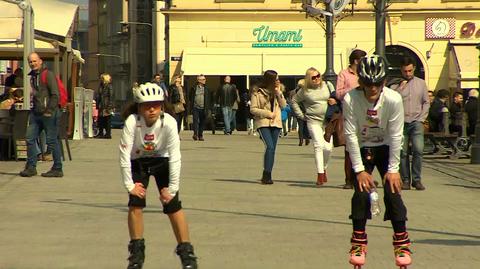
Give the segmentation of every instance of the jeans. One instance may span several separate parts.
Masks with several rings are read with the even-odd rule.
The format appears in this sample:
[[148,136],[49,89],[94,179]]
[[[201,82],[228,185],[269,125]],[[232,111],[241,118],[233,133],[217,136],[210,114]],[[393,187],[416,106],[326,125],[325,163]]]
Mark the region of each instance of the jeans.
[[260,136],[260,137],[264,143],[266,148],[264,156],[264,171],[269,172],[271,173],[273,169],[275,154],[276,147],[279,136],[281,130],[280,128],[272,127],[262,127],[258,129]]
[[325,141],[324,134],[323,121],[310,120],[306,122],[310,135],[311,135],[314,148],[315,157],[315,161],[317,169],[317,173],[324,173],[327,167],[330,154],[332,150],[332,145],[331,141],[329,142]]
[[198,137],[198,138],[202,138],[203,136],[203,132],[205,125],[205,117],[206,119],[205,109],[202,109],[194,107],[193,110],[193,127],[194,135]]
[[236,127],[236,115],[237,109],[232,109],[231,125],[231,131],[238,129]]
[[227,133],[231,132],[232,130],[230,126],[230,124],[232,120],[233,114],[232,107],[226,106],[225,105],[222,109],[224,124],[224,132]]
[[[419,182],[421,179],[421,173],[423,157],[424,141],[424,128],[422,122],[415,121],[410,123],[404,123],[403,144],[400,161],[400,172],[403,182]],[[409,154],[408,150],[410,140],[412,145],[411,151],[412,153],[412,161],[410,165],[410,161]]]
[[26,136],[27,148],[27,167],[36,167],[37,161],[38,150],[37,145],[37,141],[39,137],[42,130],[45,130],[46,138],[47,150],[51,150],[53,157],[53,164],[52,169],[62,169],[62,164],[61,157],[60,146],[58,142],[58,119],[60,115],[60,111],[56,110],[51,117],[46,117],[42,115],[37,115],[33,113],[30,113],[29,120],[29,124],[27,128]]
[[180,133],[183,120],[184,114],[184,112],[179,112],[181,113],[176,113],[175,116],[176,122],[177,120],[177,125],[178,133]]

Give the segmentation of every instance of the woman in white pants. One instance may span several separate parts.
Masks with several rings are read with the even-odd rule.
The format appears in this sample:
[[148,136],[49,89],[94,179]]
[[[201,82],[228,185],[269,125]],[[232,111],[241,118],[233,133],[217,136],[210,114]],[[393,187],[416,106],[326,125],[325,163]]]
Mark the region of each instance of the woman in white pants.
[[[324,117],[327,109],[330,96],[330,92],[326,83],[322,81],[321,76],[318,70],[312,67],[306,71],[304,88],[299,90],[292,100],[292,108],[297,117],[306,121],[308,129],[312,138],[315,155],[315,161],[317,169],[317,186],[320,186],[327,182],[326,170],[330,154],[332,150],[332,145],[331,141],[325,141],[324,136]],[[303,107],[305,112],[302,112],[301,106]]]

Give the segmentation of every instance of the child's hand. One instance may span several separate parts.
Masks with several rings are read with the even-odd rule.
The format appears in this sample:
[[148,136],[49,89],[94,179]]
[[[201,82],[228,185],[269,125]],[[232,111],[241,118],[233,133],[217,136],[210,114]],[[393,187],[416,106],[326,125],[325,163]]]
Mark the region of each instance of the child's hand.
[[169,203],[173,198],[173,196],[168,192],[168,188],[165,187],[160,190],[160,200],[164,205]]
[[146,194],[146,189],[145,189],[143,184],[141,183],[135,183],[135,187],[130,191],[130,195],[131,194],[138,197],[142,199],[144,199]]

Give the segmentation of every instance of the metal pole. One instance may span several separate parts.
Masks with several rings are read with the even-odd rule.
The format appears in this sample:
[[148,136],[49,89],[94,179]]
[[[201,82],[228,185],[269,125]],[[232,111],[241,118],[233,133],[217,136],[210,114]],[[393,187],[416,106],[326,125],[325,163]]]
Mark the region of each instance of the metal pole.
[[24,88],[23,110],[30,110],[30,103],[31,87],[29,78],[28,73],[29,68],[28,58],[30,54],[34,51],[34,15],[30,0],[26,0],[18,4],[21,9],[23,9],[23,27],[24,31],[23,36],[23,86]]
[[384,57],[385,57],[385,36],[386,8],[386,0],[376,0],[375,7],[375,20],[376,24],[375,47],[375,53]]
[[151,4],[153,5],[152,10],[151,37],[152,45],[152,76],[157,73],[157,48],[156,44],[157,34],[157,26],[156,28],[157,14],[156,12],[157,8],[157,1],[155,1]]
[[[475,135],[474,142],[471,149],[471,164],[480,164],[480,103],[478,99],[477,101],[477,121],[475,127]],[[479,50],[479,55],[478,57],[480,62],[480,44],[478,44],[476,48]],[[480,82],[480,63],[479,64],[479,84]]]
[[[335,87],[337,76],[333,68],[334,66],[334,16],[325,16],[326,20],[326,69],[323,75],[323,79],[326,81],[330,81]],[[327,12],[332,12],[330,5],[326,5]]]

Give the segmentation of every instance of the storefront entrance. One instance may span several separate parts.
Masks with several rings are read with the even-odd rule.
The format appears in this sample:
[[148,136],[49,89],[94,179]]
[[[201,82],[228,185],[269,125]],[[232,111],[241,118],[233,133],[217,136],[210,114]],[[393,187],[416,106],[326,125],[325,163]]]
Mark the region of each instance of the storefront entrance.
[[395,45],[386,46],[385,55],[389,64],[389,80],[393,78],[401,78],[400,63],[402,58],[408,56],[413,58],[416,62],[415,76],[425,80],[425,70],[422,62],[415,52],[403,46]]

